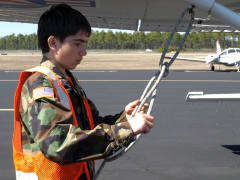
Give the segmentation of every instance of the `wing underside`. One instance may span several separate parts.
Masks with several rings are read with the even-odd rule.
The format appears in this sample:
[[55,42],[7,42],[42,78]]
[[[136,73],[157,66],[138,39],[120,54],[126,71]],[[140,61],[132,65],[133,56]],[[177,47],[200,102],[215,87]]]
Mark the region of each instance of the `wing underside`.
[[[88,18],[92,26],[93,27],[119,29],[149,31],[172,31],[173,28],[182,11],[191,5],[184,0],[129,0],[75,0],[61,0],[57,1],[53,0],[16,0],[12,1],[0,0],[0,21],[20,22],[31,23],[37,23],[40,15],[45,10],[51,5],[57,3],[67,3],[79,10]],[[219,19],[209,16],[208,13],[196,8],[195,13],[196,20],[191,31],[220,31],[218,32],[226,31],[230,32],[239,30],[223,22]],[[215,0],[220,4],[237,13],[240,13],[240,2],[237,0]],[[184,32],[188,26],[189,16],[183,20],[179,29],[177,30],[180,32]]]

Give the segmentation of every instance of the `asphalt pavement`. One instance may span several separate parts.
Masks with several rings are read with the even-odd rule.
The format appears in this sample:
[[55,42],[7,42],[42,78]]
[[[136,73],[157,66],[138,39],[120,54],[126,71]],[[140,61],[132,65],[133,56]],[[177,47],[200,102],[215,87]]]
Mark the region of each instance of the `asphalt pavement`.
[[[240,176],[240,126],[239,113],[240,101],[222,102],[203,102],[185,103],[185,97],[189,91],[202,91],[205,93],[240,93],[240,74],[235,71],[219,71],[215,72],[203,71],[194,71],[172,70],[167,77],[163,79],[159,86],[156,100],[151,114],[155,117],[155,126],[151,133],[143,136],[135,146],[123,156],[115,161],[107,163],[100,175],[98,179],[111,180],[129,179],[152,180],[237,180]],[[120,112],[127,103],[139,98],[149,79],[155,74],[156,70],[99,70],[95,71],[87,70],[72,71],[78,79],[85,90],[88,97],[94,101],[102,115],[114,114]],[[19,71],[6,71],[0,71],[0,119],[1,123],[0,130],[0,159],[0,179],[9,180],[15,179],[15,175],[12,157],[12,148],[11,141],[13,129],[13,105],[14,93],[18,83]],[[96,170],[102,161],[98,160],[96,164]]]

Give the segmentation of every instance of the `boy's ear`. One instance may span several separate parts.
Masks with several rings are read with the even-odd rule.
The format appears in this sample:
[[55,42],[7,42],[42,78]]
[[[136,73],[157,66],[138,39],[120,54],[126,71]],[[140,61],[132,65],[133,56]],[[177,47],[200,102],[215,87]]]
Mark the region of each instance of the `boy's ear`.
[[57,48],[56,44],[57,40],[54,36],[50,36],[48,39],[48,43],[49,49],[54,50],[58,49]]

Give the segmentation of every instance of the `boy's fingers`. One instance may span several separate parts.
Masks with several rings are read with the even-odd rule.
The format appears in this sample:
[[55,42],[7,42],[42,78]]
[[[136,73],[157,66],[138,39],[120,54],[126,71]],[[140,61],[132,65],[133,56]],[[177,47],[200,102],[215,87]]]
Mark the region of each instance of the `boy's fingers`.
[[142,111],[146,112],[144,111],[149,108],[149,104],[144,104],[142,108],[141,107],[141,111]]
[[131,103],[131,107],[133,107],[137,106],[140,102],[139,100],[136,100]]

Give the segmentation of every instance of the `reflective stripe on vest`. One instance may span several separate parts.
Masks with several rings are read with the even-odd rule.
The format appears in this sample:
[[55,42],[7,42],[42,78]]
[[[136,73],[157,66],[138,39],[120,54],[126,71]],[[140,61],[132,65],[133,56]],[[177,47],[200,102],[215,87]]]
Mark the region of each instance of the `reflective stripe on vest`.
[[[14,103],[14,113],[15,121],[13,139],[13,156],[16,173],[16,179],[19,180],[25,179],[23,180],[47,180],[63,180],[67,179],[76,180],[80,177],[82,172],[84,168],[87,179],[90,180],[90,175],[87,166],[87,162],[80,162],[69,164],[60,164],[49,160],[41,153],[32,157],[27,155],[23,153],[22,149],[21,136],[21,125],[19,111],[22,87],[26,80],[30,76],[35,72],[39,72],[48,76],[51,81],[56,95],[59,101],[68,108],[72,111],[74,119],[73,125],[78,125],[74,110],[72,104],[71,100],[67,92],[55,74],[51,70],[46,67],[40,66],[33,68],[22,72],[20,76],[19,83],[16,91]],[[94,125],[90,108],[86,99],[84,97],[83,100],[87,113],[91,129],[93,129]]]
[[51,70],[46,67],[42,66],[38,66],[36,67],[25,71],[29,72],[33,72],[37,71],[42,73],[43,74],[47,75],[51,79],[53,86],[57,89],[55,89],[57,92],[58,97],[62,97],[58,100],[60,100],[60,102],[68,108],[71,109],[67,93],[64,91],[67,91],[63,88],[61,83],[56,76]]

